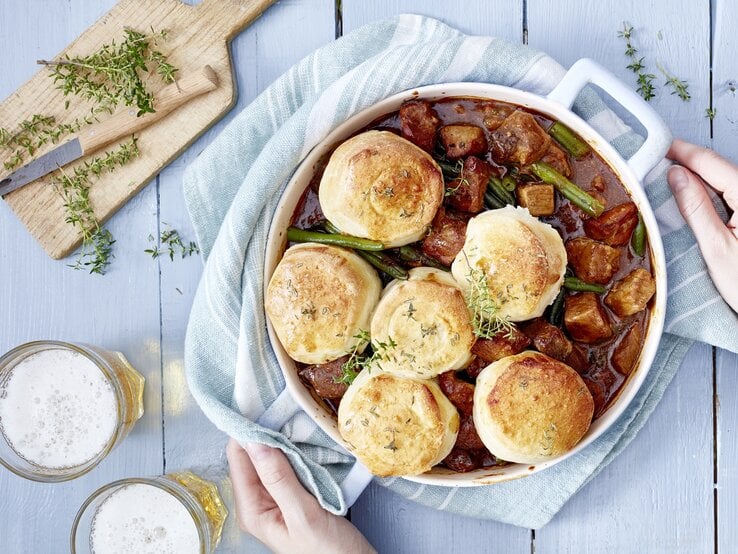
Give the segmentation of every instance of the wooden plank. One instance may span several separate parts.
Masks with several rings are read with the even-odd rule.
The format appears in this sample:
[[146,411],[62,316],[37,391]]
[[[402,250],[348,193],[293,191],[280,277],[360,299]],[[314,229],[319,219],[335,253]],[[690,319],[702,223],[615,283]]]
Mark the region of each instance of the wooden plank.
[[[91,492],[105,483],[128,476],[159,474],[162,470],[162,442],[159,355],[159,305],[156,268],[143,254],[147,234],[156,232],[156,190],[150,186],[108,223],[116,239],[116,257],[107,276],[93,276],[68,268],[67,263],[49,259],[4,202],[0,202],[0,327],[0,352],[30,340],[51,338],[86,342],[122,351],[147,379],[145,394],[145,414],[128,438],[89,474],[69,483],[44,485],[18,478],[3,468],[0,472],[0,534],[3,552],[59,552],[65,548],[74,516],[78,508]],[[0,13],[0,34],[3,38],[0,60],[4,75],[0,82],[0,97],[6,96],[35,70],[35,58],[51,56],[113,4],[112,0],[101,2],[38,2],[13,9],[4,7]]]
[[342,0],[343,28],[345,33],[370,22],[403,13],[420,14],[435,18],[467,34],[495,36],[518,42],[522,41],[523,17],[523,0],[497,0],[493,2],[481,0],[466,1],[458,4],[442,0],[385,0],[369,2],[358,0]]
[[[738,519],[738,407],[738,387],[736,377],[738,373],[738,356],[718,349],[716,358],[717,432],[717,497],[718,551],[729,552],[738,544],[738,530],[734,524]],[[738,38],[735,34],[738,16],[734,3],[727,0],[719,0],[714,3],[713,68],[713,104],[716,114],[713,124],[713,148],[738,163],[738,93],[738,59],[735,54],[738,48]]]
[[717,424],[717,496],[718,552],[731,552],[738,543],[738,529],[735,524],[738,519],[738,402],[738,386],[736,378],[738,374],[738,355],[719,349],[716,356]]
[[713,552],[712,473],[712,370],[711,347],[699,344],[692,347],[662,401],[640,433],[622,453],[568,503],[549,525],[536,532],[535,549],[537,553],[582,552],[612,553],[675,552]]
[[[707,346],[693,349],[659,407],[631,446],[570,502],[550,525],[536,532],[536,552],[557,552],[571,550],[611,552],[711,551],[713,543],[712,505],[711,351]],[[528,39],[531,46],[547,52],[567,67],[584,56],[597,60],[627,83],[634,85],[636,79],[627,68],[624,41],[616,35],[626,21],[634,27],[633,43],[656,78],[658,94],[651,103],[667,122],[675,135],[703,144],[709,143],[709,122],[703,113],[709,102],[709,1],[680,2],[667,8],[658,0],[648,0],[638,3],[585,3],[581,2],[528,0]],[[690,83],[691,102],[684,102],[661,86],[664,80],[656,66],[657,61],[674,74]]]
[[[177,0],[121,0],[114,8],[60,53],[52,52],[47,59],[88,55],[113,39],[121,41],[126,26],[138,30],[169,30],[169,37],[161,49],[169,54],[169,61],[178,68],[180,77],[200,71],[205,64],[211,64],[221,82],[216,90],[193,99],[166,117],[136,134],[141,155],[113,173],[103,175],[92,185],[90,195],[98,218],[105,221],[122,206],[209,126],[232,107],[234,99],[232,70],[228,56],[227,41],[262,12],[274,0],[207,0],[196,6],[189,6]],[[75,229],[64,223],[64,206],[60,197],[49,184],[52,178],[47,176],[6,196],[7,203],[49,254],[56,259],[65,256],[79,244],[80,238]],[[62,93],[44,68],[0,105],[0,120],[5,128],[12,131],[35,114],[52,115],[59,121],[70,122],[89,113],[90,105],[73,99],[67,111]],[[164,84],[149,78],[149,84],[156,93]],[[0,152],[3,161],[12,157],[13,151],[6,149]],[[54,147],[50,143],[37,151],[40,155]]]
[[[318,6],[309,0],[288,0],[274,6],[233,42],[233,56],[239,93],[237,104],[231,114],[207,133],[175,163],[160,174],[160,220],[179,230],[185,240],[195,239],[185,208],[181,184],[184,167],[202,150],[224,125],[275,79],[304,56],[332,39],[334,35],[334,19],[333,6],[325,1]],[[200,259],[195,257],[182,260],[160,259],[162,315],[162,362],[164,393],[164,421],[166,464],[167,471],[190,468],[215,480],[219,485],[226,501],[232,511],[232,491],[227,477],[223,450],[226,439],[202,413],[187,390],[183,364],[183,347],[186,323],[202,268]],[[219,552],[268,552],[262,544],[238,529],[234,517],[228,517]]]
[[[708,0],[682,0],[665,7],[660,0],[647,0],[636,3],[604,3],[572,2],[565,0],[528,0],[528,41],[530,45],[548,53],[567,67],[582,57],[593,58],[635,89],[635,75],[625,67],[630,63],[624,54],[625,42],[617,36],[625,21],[634,28],[632,41],[647,65],[648,72],[656,75],[657,97],[650,102],[668,124],[675,136],[706,145],[709,140],[709,121],[705,116],[705,110],[710,104],[709,77],[709,61],[710,13]],[[664,79],[655,64],[659,63],[669,72],[688,82],[692,100],[686,103],[671,93],[671,89],[662,87]]]
[[[425,508],[377,485],[372,485],[351,509],[351,520],[380,552],[404,552],[468,551],[531,552],[530,531],[494,522],[476,520]],[[433,1],[411,0],[407,1],[387,0],[371,2],[356,0],[343,0],[342,5],[344,33],[374,20],[402,13],[416,13],[436,18],[469,34],[498,36],[517,42],[522,39],[523,9],[522,1],[492,3],[482,0],[464,2],[462,7],[454,7],[446,1]]]

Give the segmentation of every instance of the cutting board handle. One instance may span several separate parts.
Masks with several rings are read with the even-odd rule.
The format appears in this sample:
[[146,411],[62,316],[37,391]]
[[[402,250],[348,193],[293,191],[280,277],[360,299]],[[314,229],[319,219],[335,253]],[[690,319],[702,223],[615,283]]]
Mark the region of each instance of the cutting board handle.
[[196,6],[196,9],[203,13],[203,16],[219,19],[223,19],[227,20],[228,25],[225,37],[228,41],[242,31],[248,25],[262,14],[275,0],[202,0],[200,4]]

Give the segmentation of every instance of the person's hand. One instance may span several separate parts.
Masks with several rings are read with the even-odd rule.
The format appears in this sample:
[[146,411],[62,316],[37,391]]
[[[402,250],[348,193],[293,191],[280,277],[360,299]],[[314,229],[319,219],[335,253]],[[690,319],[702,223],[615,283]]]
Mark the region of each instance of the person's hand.
[[352,552],[359,554],[376,552],[359,531],[345,519],[325,511],[311,494],[301,485],[288,460],[281,451],[258,444],[248,444],[246,451],[232,438],[227,445],[226,452],[234,492],[237,522],[242,530],[254,536],[277,553],[316,552],[323,554]]
[[[674,140],[667,156],[681,165],[670,168],[668,175],[668,181],[682,215],[694,233],[714,284],[728,304],[738,312],[738,213],[738,167],[723,158],[713,151],[679,140]],[[716,212],[706,189],[706,184],[721,193],[723,198],[734,213],[726,226]]]

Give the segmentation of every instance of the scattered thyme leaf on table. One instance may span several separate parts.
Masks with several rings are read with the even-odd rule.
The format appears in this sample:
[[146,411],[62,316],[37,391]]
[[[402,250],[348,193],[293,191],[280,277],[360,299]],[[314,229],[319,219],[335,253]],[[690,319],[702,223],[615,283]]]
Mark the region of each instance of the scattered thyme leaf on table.
[[172,229],[165,223],[165,228],[161,232],[158,240],[152,235],[147,236],[150,243],[156,243],[150,248],[143,251],[151,256],[154,260],[165,254],[173,261],[176,253],[184,258],[200,252],[199,248],[195,242],[191,241],[187,243],[183,241],[176,229]]
[[666,80],[663,86],[669,86],[673,89],[671,93],[672,95],[676,94],[685,102],[690,100],[691,96],[688,90],[688,82],[679,79],[665,70],[662,65],[657,63],[657,67],[664,76]]
[[716,115],[717,111],[716,109],[712,108],[707,108],[705,111],[706,117],[711,121],[713,121]]
[[637,57],[638,50],[633,45],[632,40],[634,28],[623,21],[623,30],[618,32],[618,37],[623,38],[626,44],[625,56],[632,61],[627,67],[635,74],[638,86],[636,91],[647,101],[655,97],[655,89],[653,82],[655,78],[654,74],[646,72],[646,67],[644,61],[644,57]]

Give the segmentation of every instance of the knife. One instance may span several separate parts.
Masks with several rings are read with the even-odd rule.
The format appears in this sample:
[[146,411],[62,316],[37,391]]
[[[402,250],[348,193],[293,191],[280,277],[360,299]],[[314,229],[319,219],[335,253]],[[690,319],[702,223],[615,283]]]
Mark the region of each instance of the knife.
[[215,72],[209,65],[205,65],[202,69],[187,75],[162,89],[154,98],[155,112],[137,116],[137,108],[133,106],[122,109],[106,120],[92,125],[86,128],[74,138],[64,143],[20,168],[0,181],[0,198],[42,177],[55,170],[89,154],[125,136],[141,130],[157,121],[187,101],[216,88],[219,81]]

